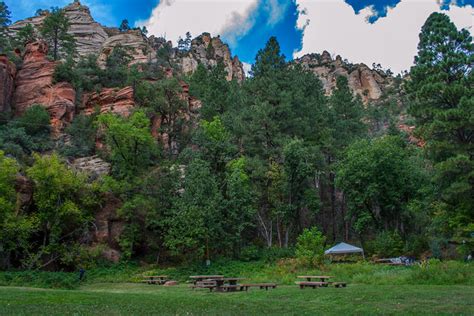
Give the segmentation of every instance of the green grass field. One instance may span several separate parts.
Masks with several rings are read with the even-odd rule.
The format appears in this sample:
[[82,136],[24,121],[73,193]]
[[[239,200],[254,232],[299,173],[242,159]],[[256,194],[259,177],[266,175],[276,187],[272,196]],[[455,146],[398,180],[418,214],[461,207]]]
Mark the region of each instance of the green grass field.
[[191,290],[186,284],[175,287],[165,287],[153,285],[126,283],[97,283],[83,286],[76,290],[66,290],[11,287],[0,287],[0,315],[127,315],[162,314],[185,315],[248,315],[275,314],[295,315],[336,314],[340,315],[355,314],[365,315],[372,314],[407,314],[418,315],[449,314],[474,315],[474,287],[457,285],[381,285],[349,284],[346,289],[324,288],[299,290],[296,285],[281,286],[274,290],[251,289],[247,292],[223,293],[211,293],[206,290]]

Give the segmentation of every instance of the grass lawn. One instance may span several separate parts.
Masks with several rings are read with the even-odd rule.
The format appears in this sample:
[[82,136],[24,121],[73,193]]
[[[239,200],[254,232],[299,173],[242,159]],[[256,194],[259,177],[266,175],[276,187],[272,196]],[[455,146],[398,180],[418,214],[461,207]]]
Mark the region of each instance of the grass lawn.
[[166,287],[142,284],[124,283],[101,283],[86,285],[76,290],[66,290],[13,287],[0,287],[0,315],[123,315],[163,314],[196,315],[204,314],[219,315],[235,314],[240,315],[283,314],[297,315],[334,314],[342,315],[351,314],[415,314],[451,314],[474,315],[474,287],[466,285],[383,285],[349,284],[347,288],[325,288],[301,290],[294,285],[281,286],[274,290],[251,289],[247,292],[225,293],[211,293],[206,290],[191,290],[185,285],[174,287]]

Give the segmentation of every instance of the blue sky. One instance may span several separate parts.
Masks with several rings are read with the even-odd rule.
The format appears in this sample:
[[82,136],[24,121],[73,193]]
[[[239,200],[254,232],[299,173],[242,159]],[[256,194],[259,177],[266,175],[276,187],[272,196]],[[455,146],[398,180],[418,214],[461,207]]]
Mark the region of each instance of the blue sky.
[[[223,39],[230,44],[233,53],[246,63],[252,63],[257,52],[270,36],[276,36],[281,44],[282,50],[288,59],[310,52],[321,52],[324,48],[333,54],[340,54],[354,62],[379,63],[398,72],[409,67],[416,49],[417,36],[422,23],[432,11],[445,10],[459,27],[472,27],[472,16],[474,0],[442,0],[440,3],[434,0],[232,0],[83,0],[81,2],[90,7],[93,17],[99,22],[108,26],[116,26],[126,17],[132,25],[146,25],[152,34],[163,35],[176,42],[178,37],[189,30],[195,36],[207,30],[215,35],[221,34]],[[73,0],[4,0],[12,12],[12,21],[32,16],[37,9],[66,5]],[[398,51],[394,54],[395,47]]]

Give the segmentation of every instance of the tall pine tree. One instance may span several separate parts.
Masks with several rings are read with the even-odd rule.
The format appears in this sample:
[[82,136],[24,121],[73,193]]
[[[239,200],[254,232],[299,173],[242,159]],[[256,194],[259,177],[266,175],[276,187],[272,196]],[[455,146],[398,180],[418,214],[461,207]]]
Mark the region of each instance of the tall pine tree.
[[407,85],[411,103],[410,112],[415,117],[418,131],[426,142],[426,151],[429,157],[433,161],[436,173],[436,183],[439,190],[436,206],[436,213],[440,216],[443,227],[447,233],[451,233],[474,221],[474,143],[474,78],[472,67],[474,60],[472,38],[466,29],[458,31],[456,27],[445,14],[433,13],[427,20],[422,28],[415,64],[411,70],[411,79]]

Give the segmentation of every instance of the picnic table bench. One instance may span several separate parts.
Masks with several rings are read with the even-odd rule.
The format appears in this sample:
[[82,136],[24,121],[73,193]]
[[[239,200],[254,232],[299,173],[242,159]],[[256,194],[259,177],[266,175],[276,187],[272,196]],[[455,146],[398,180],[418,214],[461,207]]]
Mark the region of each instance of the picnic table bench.
[[240,286],[240,290],[243,291],[243,290],[248,291],[249,288],[252,287],[260,287],[258,288],[267,290],[270,288],[275,289],[277,285],[274,283],[258,283],[256,284],[241,284]]
[[167,282],[168,280],[168,276],[166,275],[160,275],[158,276],[144,276],[144,279],[140,282],[151,284],[157,284],[161,285]]
[[329,279],[334,277],[331,276],[297,276],[297,278],[301,278],[305,279],[309,282],[311,282],[313,278],[314,279],[320,279],[322,283],[323,282],[329,282],[326,280],[330,280]]
[[304,281],[302,282],[296,282],[300,287],[300,289],[304,289],[306,287],[312,287],[313,289],[317,287],[326,287],[330,284],[327,282],[318,282]]
[[217,291],[226,291],[231,292],[240,289],[240,285],[236,283],[244,278],[227,277],[226,279],[223,275],[200,275],[198,276],[192,276],[190,277],[193,281],[194,284],[190,287],[195,288],[209,288],[211,292],[215,289]]
[[190,279],[192,279],[193,284],[196,285],[196,283],[201,281],[208,280],[219,280],[224,278],[224,276],[222,275],[197,275],[195,276],[190,276]]

